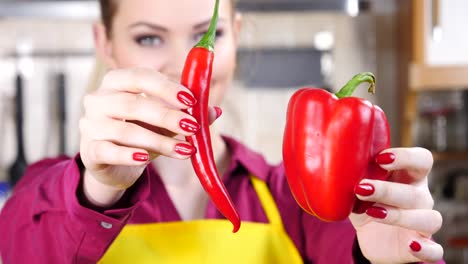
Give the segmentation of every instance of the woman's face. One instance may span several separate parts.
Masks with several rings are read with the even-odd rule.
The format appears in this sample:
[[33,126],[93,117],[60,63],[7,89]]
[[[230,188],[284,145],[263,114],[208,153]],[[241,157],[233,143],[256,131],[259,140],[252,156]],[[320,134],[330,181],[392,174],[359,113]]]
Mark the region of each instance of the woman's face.
[[[138,67],[151,68],[164,74],[175,81],[180,82],[185,59],[189,51],[207,30],[213,11],[215,0],[179,0],[175,1],[161,0],[118,0],[118,11],[114,17],[111,37],[107,37],[102,26],[95,27],[96,47],[99,53],[111,68],[121,68]],[[232,80],[235,68],[237,40],[240,26],[240,16],[234,16],[230,0],[220,0],[219,19],[217,29],[217,38],[215,46],[215,58],[212,77],[210,104],[215,106],[220,104],[227,88]]]

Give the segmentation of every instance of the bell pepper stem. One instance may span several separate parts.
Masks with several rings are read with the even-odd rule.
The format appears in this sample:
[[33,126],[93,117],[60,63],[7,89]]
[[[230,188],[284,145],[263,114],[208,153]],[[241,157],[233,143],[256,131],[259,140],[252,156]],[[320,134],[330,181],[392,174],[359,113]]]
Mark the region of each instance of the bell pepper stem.
[[368,90],[369,93],[374,94],[375,92],[375,85],[376,79],[373,73],[369,72],[364,72],[356,75],[342,88],[341,88],[339,92],[335,94],[338,98],[351,97],[354,92],[359,85],[365,82],[369,83],[370,85],[369,89]]
[[216,30],[218,19],[219,0],[216,0],[214,11],[214,13],[212,17],[208,31],[203,36],[199,42],[197,43],[195,47],[205,48],[206,49],[212,52],[214,51],[214,47],[216,36]]

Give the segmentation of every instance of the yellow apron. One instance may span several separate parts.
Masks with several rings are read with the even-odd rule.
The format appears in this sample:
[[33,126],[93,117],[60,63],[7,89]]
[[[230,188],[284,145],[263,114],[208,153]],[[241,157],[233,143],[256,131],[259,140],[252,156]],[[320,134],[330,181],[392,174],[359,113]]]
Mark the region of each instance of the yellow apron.
[[243,222],[238,233],[232,234],[232,225],[228,220],[210,219],[161,223],[139,224],[132,224],[126,225],[99,263],[204,263],[259,263],[286,263],[290,264],[303,263],[302,259],[294,244],[284,230],[279,212],[265,183],[255,177],[251,177],[252,183],[259,197],[270,223]]

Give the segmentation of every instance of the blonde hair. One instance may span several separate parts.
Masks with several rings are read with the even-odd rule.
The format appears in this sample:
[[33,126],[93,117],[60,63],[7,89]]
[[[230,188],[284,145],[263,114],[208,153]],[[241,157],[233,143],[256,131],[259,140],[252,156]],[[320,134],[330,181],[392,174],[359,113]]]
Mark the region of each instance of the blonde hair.
[[[106,29],[107,36],[111,36],[113,19],[118,10],[118,5],[117,0],[99,0],[100,7],[101,13],[101,19]],[[231,3],[233,8],[234,11],[237,5],[237,0],[230,0]]]

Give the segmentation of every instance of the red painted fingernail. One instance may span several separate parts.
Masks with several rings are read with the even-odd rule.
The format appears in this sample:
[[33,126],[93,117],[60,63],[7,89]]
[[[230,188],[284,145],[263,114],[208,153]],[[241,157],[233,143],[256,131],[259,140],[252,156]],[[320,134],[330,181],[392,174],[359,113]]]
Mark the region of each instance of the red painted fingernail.
[[196,152],[196,148],[188,144],[182,143],[180,143],[176,145],[174,151],[179,154],[181,155],[188,156],[192,155]]
[[145,162],[149,160],[149,155],[145,153],[134,153],[133,156],[133,160],[136,161],[141,162]]
[[200,125],[196,122],[190,119],[182,119],[179,123],[180,128],[187,132],[193,133],[197,132],[200,128]]
[[355,193],[362,196],[371,196],[375,191],[374,186],[368,183],[362,183],[364,184],[360,184],[355,187]]
[[410,245],[411,250],[415,252],[419,252],[422,248],[420,244],[421,243],[415,242],[417,241],[412,241],[412,243]]
[[387,213],[388,213],[386,209],[385,208],[373,206],[367,209],[366,214],[372,217],[379,219],[384,219],[387,217]]
[[177,94],[177,96],[178,100],[182,103],[186,105],[191,107],[195,105],[197,102],[197,100],[190,94],[184,91],[182,91]]
[[383,165],[387,165],[392,163],[394,162],[396,157],[395,154],[388,152],[387,153],[383,153],[376,156],[375,160],[377,164]]
[[214,108],[216,112],[216,119],[218,119],[222,114],[222,109],[219,107],[215,106]]

